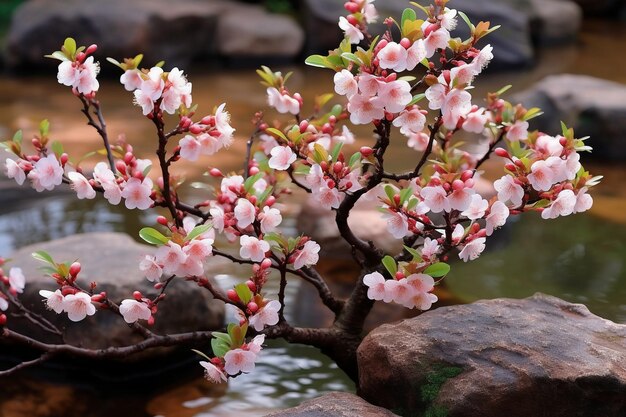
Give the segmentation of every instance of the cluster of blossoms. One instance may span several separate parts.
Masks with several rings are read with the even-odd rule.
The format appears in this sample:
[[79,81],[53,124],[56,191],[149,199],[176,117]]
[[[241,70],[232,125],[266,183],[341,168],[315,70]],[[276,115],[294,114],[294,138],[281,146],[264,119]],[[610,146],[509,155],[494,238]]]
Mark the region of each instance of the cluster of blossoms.
[[254,370],[256,361],[261,350],[265,339],[265,335],[256,335],[249,343],[245,343],[238,347],[229,349],[222,357],[207,358],[209,361],[199,361],[200,365],[204,368],[206,380],[216,383],[225,382],[229,376],[236,376],[241,373],[248,373]]
[[[5,273],[1,267],[5,264],[5,260],[0,257],[0,282],[2,282],[8,290],[9,294],[14,296],[23,292],[25,287],[25,277],[21,268],[15,267],[10,268],[8,276]],[[9,301],[7,297],[4,293],[0,292],[0,311],[6,311],[9,307]],[[0,324],[6,323],[6,316],[0,312]]]
[[191,161],[196,161],[200,155],[212,155],[221,149],[229,147],[232,143],[233,139],[234,130],[230,124],[230,116],[228,112],[224,111],[225,104],[221,104],[216,110],[215,115],[211,116],[206,116],[198,123],[192,123],[191,119],[184,117],[181,120],[180,126],[191,133],[183,137],[179,142],[180,152],[180,156],[185,159]]
[[85,49],[84,47],[77,48],[75,42],[70,38],[68,38],[60,51],[55,52],[51,57],[62,61],[58,68],[57,78],[59,83],[72,87],[74,94],[79,95],[83,95],[88,98],[93,98],[99,89],[99,84],[97,77],[100,69],[98,63],[94,61],[94,57],[90,55],[97,51],[97,45],[92,45]]

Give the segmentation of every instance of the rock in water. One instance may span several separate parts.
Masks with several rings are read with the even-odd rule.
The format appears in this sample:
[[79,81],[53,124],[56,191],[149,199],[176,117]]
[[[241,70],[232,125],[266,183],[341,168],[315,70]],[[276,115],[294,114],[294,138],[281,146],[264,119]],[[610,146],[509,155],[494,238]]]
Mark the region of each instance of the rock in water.
[[514,96],[513,101],[522,103],[526,108],[539,107],[544,111],[544,115],[531,120],[531,127],[552,134],[560,133],[559,121],[563,121],[567,126],[574,128],[576,137],[592,136],[587,144],[593,147],[592,157],[612,161],[626,161],[626,85],[589,76],[581,75],[564,74],[548,76],[529,89]]
[[384,409],[368,403],[354,394],[334,392],[322,396],[305,402],[297,407],[288,409],[267,415],[266,417],[398,417],[396,414]]
[[499,299],[437,309],[396,324],[384,325],[370,333],[358,348],[360,394],[369,401],[392,410],[401,415],[508,417],[548,416],[555,417],[616,417],[626,415],[626,327],[595,316],[583,305],[569,303],[554,297],[538,294],[523,300]]

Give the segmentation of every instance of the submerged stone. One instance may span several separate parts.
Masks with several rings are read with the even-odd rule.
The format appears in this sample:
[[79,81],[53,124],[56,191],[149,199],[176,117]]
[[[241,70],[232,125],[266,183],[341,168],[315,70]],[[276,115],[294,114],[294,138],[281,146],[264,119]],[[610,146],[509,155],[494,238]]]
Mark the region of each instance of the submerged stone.
[[300,406],[269,414],[265,417],[398,417],[397,415],[387,410],[368,403],[361,398],[353,394],[337,392],[333,392],[322,396],[302,403]]

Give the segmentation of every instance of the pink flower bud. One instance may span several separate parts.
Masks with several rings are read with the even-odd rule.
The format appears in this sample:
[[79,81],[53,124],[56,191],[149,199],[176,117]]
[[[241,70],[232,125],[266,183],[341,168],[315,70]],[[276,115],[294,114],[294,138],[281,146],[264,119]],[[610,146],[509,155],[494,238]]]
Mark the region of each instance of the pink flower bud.
[[138,291],[134,291],[133,294],[134,299],[138,301],[142,301],[140,300],[143,298],[142,293]]
[[302,120],[299,125],[300,134],[301,133],[305,133],[309,125],[309,122],[306,120]]
[[194,124],[189,127],[189,132],[193,134],[199,134],[203,132],[205,130],[198,124]]
[[400,42],[400,44],[403,48],[408,49],[411,45],[411,41],[407,38],[403,38]]
[[344,166],[343,163],[342,163],[338,161],[333,166],[333,170],[335,173],[339,173],[343,170]]
[[223,175],[221,171],[217,168],[213,168],[209,170],[209,174],[213,177],[223,177]]
[[99,47],[95,44],[91,44],[85,51],[85,52],[87,55],[91,55],[91,54],[95,53],[98,48]]
[[253,281],[249,280],[245,282],[247,283],[246,284],[250,290],[251,291],[254,293],[256,293],[257,288],[255,283]]
[[272,263],[270,259],[266,258],[261,262],[261,268],[263,269],[267,269],[271,267]]
[[506,158],[510,158],[510,154],[505,149],[501,148],[496,148],[494,152],[497,156],[498,156]]
[[234,289],[230,289],[227,291],[227,295],[228,299],[234,302],[238,302],[241,300]]
[[251,302],[249,303],[248,303],[247,307],[250,312],[253,313],[257,312],[259,307],[258,306],[255,302]]
[[373,150],[371,147],[367,147],[365,146],[360,148],[360,152],[363,157],[367,157],[373,154]]
[[4,314],[0,314],[0,326],[5,326],[7,322],[7,316]]
[[405,278],[405,274],[400,271],[397,271],[395,275],[395,279],[398,280],[403,279],[401,278]]
[[253,176],[260,172],[258,167],[254,166],[252,167],[250,167],[248,173],[249,171],[249,175]]
[[72,263],[69,269],[69,272],[72,277],[75,277],[80,273],[81,269],[81,265],[79,262],[76,262]]
[[276,201],[276,198],[272,195],[270,195],[267,199],[265,203],[266,206],[270,207],[274,205]]
[[348,17],[347,15],[347,20],[351,25],[356,26],[357,26],[359,22],[358,21],[353,15],[349,15]]

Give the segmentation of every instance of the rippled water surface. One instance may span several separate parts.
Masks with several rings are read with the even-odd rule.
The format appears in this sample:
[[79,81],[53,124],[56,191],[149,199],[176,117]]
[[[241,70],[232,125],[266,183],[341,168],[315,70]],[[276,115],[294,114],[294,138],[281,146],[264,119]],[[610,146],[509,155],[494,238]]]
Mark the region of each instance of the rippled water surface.
[[[448,288],[464,301],[500,297],[524,297],[539,291],[587,304],[593,312],[615,321],[626,322],[626,206],[625,167],[588,164],[591,170],[607,177],[594,194],[596,204],[590,213],[546,222],[533,215],[523,216],[499,232],[483,256],[470,264],[455,263],[448,279]],[[183,417],[258,416],[273,410],[288,407],[329,390],[351,391],[355,387],[329,360],[314,349],[272,341],[264,352],[255,372],[235,379],[226,390],[212,388],[200,379],[185,383],[177,389],[168,389],[142,400],[134,415],[140,410],[151,416]],[[2,189],[2,197],[14,194],[0,206],[0,256],[24,245],[81,232],[98,231],[123,231],[134,237],[143,225],[151,223],[155,213],[123,210],[109,205],[101,199],[87,202],[77,202],[67,194],[26,194],[11,187]],[[0,138],[19,128],[30,134],[42,118],[50,118],[53,136],[78,153],[86,153],[100,147],[96,134],[81,120],[77,101],[51,77],[0,78]],[[547,74],[564,72],[587,73],[625,83],[624,59],[620,51],[626,42],[626,31],[620,24],[587,23],[579,44],[542,51],[537,65],[526,72],[487,74],[474,96],[510,83],[519,91]],[[188,71],[194,85],[194,98],[207,113],[224,100],[232,114],[238,137],[231,150],[195,164],[179,164],[177,171],[192,181],[200,180],[207,167],[216,165],[227,171],[241,167],[246,135],[251,131],[249,121],[253,113],[264,105],[264,92],[252,70],[223,71],[208,74],[197,68]],[[100,94],[112,137],[123,135],[143,154],[156,148],[152,126],[131,103],[131,97],[116,82],[103,81]],[[328,85],[332,75],[322,70],[298,68],[290,84],[292,91],[300,91],[305,98],[321,92],[320,86]],[[419,155],[406,149],[400,138],[391,145],[389,158],[399,171],[414,164]],[[218,277],[221,285],[227,287],[238,274]],[[369,143],[366,130],[356,130],[360,137],[358,145]],[[189,190],[189,199],[200,199],[202,190]],[[295,234],[293,215],[287,222],[288,230]],[[290,284],[289,298],[295,297],[298,287]],[[122,399],[117,416],[125,417]],[[487,176],[496,175],[492,167],[486,166]]]

